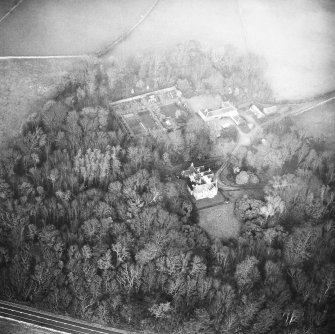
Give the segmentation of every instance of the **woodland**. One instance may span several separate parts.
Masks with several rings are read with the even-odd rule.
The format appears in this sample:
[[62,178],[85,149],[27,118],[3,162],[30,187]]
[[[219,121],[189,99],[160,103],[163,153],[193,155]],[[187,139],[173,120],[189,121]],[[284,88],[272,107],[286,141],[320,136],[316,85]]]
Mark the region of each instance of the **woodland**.
[[211,150],[214,141],[209,129],[192,119],[178,135],[154,134],[139,138],[129,138],[120,130],[117,118],[108,102],[120,98],[136,82],[150,80],[159,87],[175,84],[187,95],[191,96],[208,90],[225,95],[227,87],[238,86],[240,93],[234,99],[269,98],[270,90],[262,78],[258,57],[250,56],[248,61],[231,50],[219,57],[204,52],[195,41],[177,47],[160,59],[147,55],[144,61],[129,60],[130,65],[123,68],[114,64],[103,64],[94,59],[80,64],[66,77],[54,98],[48,101],[27,120],[20,134],[7,142],[1,153],[0,164],[0,295],[3,299],[27,303],[35,307],[118,328],[138,330],[148,333],[202,334],[233,333],[276,334],[331,333],[334,329],[335,295],[334,152],[326,150],[324,140],[309,137],[294,127],[289,118],[270,126],[263,132],[267,145],[257,142],[234,157],[237,165],[256,174],[266,183],[262,200],[245,194],[235,201],[235,214],[242,226],[238,239],[211,239],[198,224],[198,215],[182,180],[176,178],[175,165],[199,158],[205,158]]

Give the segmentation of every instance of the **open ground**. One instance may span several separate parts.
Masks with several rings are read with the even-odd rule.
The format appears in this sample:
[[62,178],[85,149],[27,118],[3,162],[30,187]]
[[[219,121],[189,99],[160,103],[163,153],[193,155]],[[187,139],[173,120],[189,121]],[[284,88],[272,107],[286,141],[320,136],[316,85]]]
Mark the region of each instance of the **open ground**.
[[74,59],[43,59],[33,60],[6,60],[0,62],[0,144],[6,137],[15,135],[27,118],[29,114],[38,110],[48,98],[54,95],[57,87],[62,81],[62,79],[73,65]]
[[154,0],[141,0],[135,2],[131,0],[75,0],[71,1],[61,0],[56,1],[50,0],[30,0],[24,2],[3,22],[0,32],[0,55],[49,55],[82,54],[93,52],[114,40],[127,29],[136,23],[139,19],[154,2]]
[[[335,83],[335,75],[331,70],[334,66],[335,46],[333,42],[335,38],[335,6],[332,0],[317,1],[305,0],[279,1],[241,0],[161,0],[150,17],[121,45],[113,56],[124,58],[150,49],[156,51],[168,48],[177,43],[192,39],[199,40],[206,48],[214,48],[219,52],[225,44],[231,44],[264,56],[269,65],[267,75],[277,96],[281,98],[296,98],[309,96],[332,89]],[[16,55],[80,54],[94,51],[114,39],[130,26],[134,24],[152,4],[154,0],[113,0],[75,0],[71,1],[61,0],[31,0],[23,2],[3,24],[0,33],[0,55]],[[2,8],[7,8],[10,1],[6,0]]]
[[234,206],[233,202],[228,204],[224,204],[199,211],[199,224],[209,235],[212,239],[218,238],[226,240],[232,238],[237,238],[239,234],[240,226],[240,222],[236,218],[234,214]]

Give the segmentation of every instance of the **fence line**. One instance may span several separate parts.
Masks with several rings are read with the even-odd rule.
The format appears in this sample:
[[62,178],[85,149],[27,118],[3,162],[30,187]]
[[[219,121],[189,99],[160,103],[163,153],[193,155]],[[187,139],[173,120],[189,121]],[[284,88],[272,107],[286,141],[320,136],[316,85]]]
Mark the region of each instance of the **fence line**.
[[25,0],[21,0],[17,3],[15,4],[17,5],[14,5],[0,20],[0,25],[2,21],[4,21],[16,8]]
[[141,18],[137,23],[125,32],[121,34],[118,38],[108,45],[94,53],[98,58],[106,56],[111,50],[121,42],[127,38],[141,23],[147,19],[147,18],[157,5],[158,4],[160,0],[156,0],[152,6],[149,9]]
[[[113,48],[123,41],[145,20],[158,4],[160,0],[156,0],[152,6],[148,10],[140,19],[138,22],[129,29],[121,34],[118,38],[111,43],[99,50],[91,54],[79,55],[67,55],[35,56],[6,56],[0,57],[0,60],[21,59],[50,59],[73,58],[83,58],[91,56],[89,55],[95,56],[99,58],[106,56]],[[1,22],[6,17],[20,4],[25,0],[20,0],[0,21]]]

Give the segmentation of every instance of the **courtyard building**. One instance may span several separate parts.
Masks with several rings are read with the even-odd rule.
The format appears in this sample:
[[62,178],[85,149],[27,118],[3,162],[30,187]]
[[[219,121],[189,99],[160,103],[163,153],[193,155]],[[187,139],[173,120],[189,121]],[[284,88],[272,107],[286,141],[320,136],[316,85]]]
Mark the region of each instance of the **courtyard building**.
[[115,112],[118,117],[120,125],[124,132],[131,136],[138,136],[156,132],[164,132],[177,130],[185,124],[188,118],[188,112],[184,106],[181,92],[174,87],[166,88],[135,96],[110,103],[110,106]]

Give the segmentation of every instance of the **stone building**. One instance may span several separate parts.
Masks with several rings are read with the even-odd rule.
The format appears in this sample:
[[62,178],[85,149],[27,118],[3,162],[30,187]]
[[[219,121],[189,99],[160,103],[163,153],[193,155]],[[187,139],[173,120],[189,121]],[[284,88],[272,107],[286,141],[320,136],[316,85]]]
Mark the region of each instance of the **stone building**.
[[207,198],[212,198],[216,196],[218,189],[214,174],[210,169],[206,170],[205,171],[204,166],[194,167],[194,164],[192,163],[188,170],[182,171],[182,175],[186,180],[187,184],[187,188],[190,194],[194,196],[196,200]]

